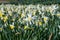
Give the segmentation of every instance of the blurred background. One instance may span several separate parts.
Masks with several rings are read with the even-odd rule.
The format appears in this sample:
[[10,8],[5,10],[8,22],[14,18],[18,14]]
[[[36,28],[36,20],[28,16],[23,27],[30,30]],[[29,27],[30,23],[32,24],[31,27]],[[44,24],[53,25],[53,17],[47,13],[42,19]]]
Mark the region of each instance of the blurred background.
[[60,4],[60,0],[0,0],[0,3],[7,3],[16,4],[20,4],[18,3],[23,4],[40,4],[38,3],[43,4],[58,4],[56,3]]

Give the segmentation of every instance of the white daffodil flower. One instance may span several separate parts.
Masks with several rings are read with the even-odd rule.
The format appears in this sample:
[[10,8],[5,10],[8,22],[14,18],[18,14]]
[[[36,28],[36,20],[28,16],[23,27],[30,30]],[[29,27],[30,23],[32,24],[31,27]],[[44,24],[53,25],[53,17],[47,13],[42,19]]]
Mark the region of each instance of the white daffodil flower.
[[58,26],[60,30],[60,25],[58,25]]
[[44,22],[47,23],[48,21],[48,17],[44,17]]

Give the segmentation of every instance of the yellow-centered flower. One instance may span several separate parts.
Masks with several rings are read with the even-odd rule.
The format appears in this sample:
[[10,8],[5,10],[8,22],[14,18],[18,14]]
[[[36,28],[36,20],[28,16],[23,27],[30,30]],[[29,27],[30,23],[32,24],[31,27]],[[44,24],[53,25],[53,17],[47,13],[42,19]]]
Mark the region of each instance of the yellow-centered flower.
[[8,14],[11,16],[12,16],[12,13]]
[[14,29],[15,26],[14,25],[10,25],[10,29]]
[[32,15],[34,16],[36,13],[36,11],[37,10],[33,11]]
[[6,22],[8,18],[7,16],[4,16],[3,19],[4,22]]
[[46,23],[48,19],[48,17],[44,17],[44,22]]
[[21,17],[25,17],[25,13],[24,15],[22,12]]
[[30,17],[28,17],[28,21],[31,21],[33,19]]
[[15,21],[14,17],[12,20],[13,21]]
[[49,12],[49,8],[46,8],[46,11]]
[[42,22],[39,22],[39,25],[42,25]]
[[12,16],[12,11],[8,11],[9,15]]

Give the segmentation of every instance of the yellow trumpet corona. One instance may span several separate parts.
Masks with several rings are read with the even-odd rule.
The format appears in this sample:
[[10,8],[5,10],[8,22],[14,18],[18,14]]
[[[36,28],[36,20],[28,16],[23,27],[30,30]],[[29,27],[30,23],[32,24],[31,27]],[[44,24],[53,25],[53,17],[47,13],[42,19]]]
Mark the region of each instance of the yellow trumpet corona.
[[28,21],[31,21],[33,19],[30,17],[28,17]]
[[44,22],[46,23],[48,19],[48,17],[44,17]]
[[42,25],[42,22],[39,22],[39,25]]
[[8,18],[6,15],[4,18],[3,16],[3,21],[6,22]]
[[25,17],[25,14],[21,14],[21,17]]
[[14,29],[15,26],[14,25],[10,25],[10,29]]

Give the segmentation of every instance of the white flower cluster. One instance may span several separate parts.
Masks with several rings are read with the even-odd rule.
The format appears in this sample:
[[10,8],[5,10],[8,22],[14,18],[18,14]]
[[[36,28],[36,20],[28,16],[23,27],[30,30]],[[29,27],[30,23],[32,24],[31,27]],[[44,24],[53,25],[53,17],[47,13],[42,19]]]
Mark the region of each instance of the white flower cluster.
[[56,16],[60,17],[60,12],[59,12],[56,10],[60,7],[57,5],[48,5],[50,6],[44,5],[39,5],[41,4],[35,5],[12,5],[8,4],[6,5],[0,5],[0,12],[1,10],[0,16],[2,19],[2,15],[3,15],[8,17],[4,17],[6,18],[5,21],[3,22],[8,22],[6,21],[7,19],[9,23],[9,21],[13,21],[12,24],[15,22],[17,23],[18,22],[28,25],[28,24],[33,25],[31,24],[42,25],[44,20],[44,23],[47,23],[49,19],[49,16],[58,15]]

